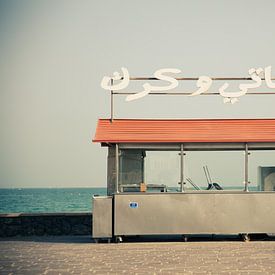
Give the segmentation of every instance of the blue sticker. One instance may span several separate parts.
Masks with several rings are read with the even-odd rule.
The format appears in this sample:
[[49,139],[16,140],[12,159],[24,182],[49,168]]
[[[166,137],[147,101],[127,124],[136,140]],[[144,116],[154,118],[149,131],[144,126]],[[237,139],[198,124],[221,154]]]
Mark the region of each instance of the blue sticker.
[[136,202],[130,202],[129,205],[129,207],[134,209],[137,208],[138,208],[138,203]]

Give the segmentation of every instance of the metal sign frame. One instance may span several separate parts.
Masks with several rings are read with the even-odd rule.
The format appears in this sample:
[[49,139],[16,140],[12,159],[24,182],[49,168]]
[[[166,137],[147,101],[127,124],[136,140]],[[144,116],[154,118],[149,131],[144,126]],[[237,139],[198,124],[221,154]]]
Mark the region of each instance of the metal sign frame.
[[[110,117],[111,123],[115,117],[115,111],[114,106],[115,108],[114,96],[129,95],[133,95],[137,93],[135,92],[122,92],[110,90]],[[173,92],[162,91],[158,92],[149,92],[148,95],[151,96],[188,96],[192,95],[193,92]],[[250,77],[212,77],[210,78],[214,81],[243,81],[254,80]],[[130,77],[129,80],[138,81],[146,81],[144,80],[153,81],[159,81],[161,80],[155,77]],[[199,77],[181,77],[175,78],[177,77],[174,78],[178,81],[195,81],[199,80]],[[275,95],[275,92],[248,92],[245,94],[250,95]],[[218,92],[208,92],[200,94],[200,96],[217,96],[221,94]],[[111,79],[111,85],[113,85],[113,79]],[[275,80],[275,77],[270,79],[271,80]],[[261,80],[265,80],[265,78],[261,78]],[[123,77],[120,79],[123,80]]]

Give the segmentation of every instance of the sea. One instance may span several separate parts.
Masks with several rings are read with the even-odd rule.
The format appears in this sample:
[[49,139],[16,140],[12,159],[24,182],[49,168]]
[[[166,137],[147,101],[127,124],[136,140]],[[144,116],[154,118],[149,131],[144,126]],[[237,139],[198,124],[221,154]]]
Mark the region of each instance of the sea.
[[[0,189],[0,214],[7,213],[58,213],[81,212],[92,212],[92,195],[107,195],[107,188],[13,188],[7,189]],[[257,191],[257,187],[250,186],[250,191]],[[244,190],[241,185],[237,190]],[[227,189],[236,189],[236,187],[226,188]],[[176,187],[175,190],[168,190],[176,192]]]
[[45,213],[49,212],[52,213],[85,212],[92,212],[92,195],[106,195],[108,189],[104,188],[16,188],[10,189],[0,189],[0,213]]

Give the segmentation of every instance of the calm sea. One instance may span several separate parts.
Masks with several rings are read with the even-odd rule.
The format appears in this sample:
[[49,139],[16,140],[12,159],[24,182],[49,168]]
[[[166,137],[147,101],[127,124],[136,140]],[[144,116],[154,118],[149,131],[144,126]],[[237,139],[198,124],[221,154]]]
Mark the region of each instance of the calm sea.
[[[21,188],[16,189],[0,189],[0,213],[39,213],[52,212],[50,213],[59,212],[92,212],[92,205],[91,201],[93,195],[106,195],[108,189],[104,188]],[[250,187],[250,191],[256,191],[257,187]],[[239,187],[238,190],[243,190],[243,187]],[[226,188],[228,189],[234,189],[233,188]]]
[[91,212],[92,208],[91,201],[93,195],[106,195],[106,188],[21,188],[17,189],[0,189],[0,213],[23,213],[21,212],[30,213],[57,212]]

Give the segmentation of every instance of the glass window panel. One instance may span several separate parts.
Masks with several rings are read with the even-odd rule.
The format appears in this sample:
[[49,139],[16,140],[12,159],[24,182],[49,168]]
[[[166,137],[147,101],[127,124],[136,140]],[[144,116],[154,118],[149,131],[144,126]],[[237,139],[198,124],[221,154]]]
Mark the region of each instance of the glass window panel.
[[256,151],[250,151],[249,162],[249,170],[248,168],[249,176],[249,191],[275,191],[275,150],[266,150],[260,151],[254,150]]
[[[185,167],[184,171],[185,175],[185,183],[186,181],[185,190],[195,190],[196,188],[189,183],[188,180],[189,179],[202,190],[207,190],[208,186],[208,182],[203,169],[204,166],[207,166],[209,171],[212,182],[216,183],[220,186],[225,190],[244,190],[244,183],[243,185],[244,178],[244,151],[187,151],[186,154],[184,163]],[[211,190],[216,190],[216,188],[212,188]]]
[[181,190],[179,185],[180,179],[180,158],[179,151],[147,151],[144,164],[145,166],[145,182],[148,187],[148,191],[159,191],[157,187],[165,186],[167,192],[173,192]]
[[142,184],[144,175],[143,168],[144,155],[144,151],[142,150],[122,150],[120,151],[119,176],[119,188],[120,192],[139,192],[140,190],[140,185]]

